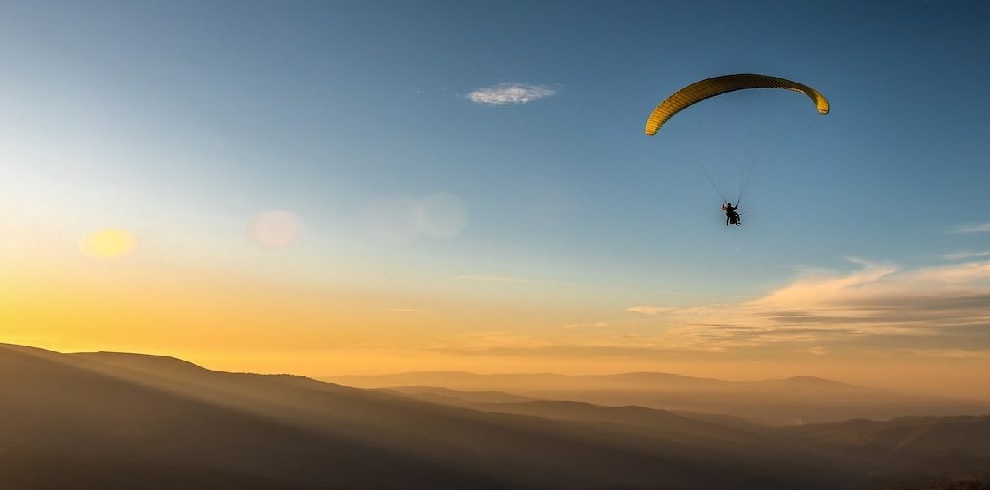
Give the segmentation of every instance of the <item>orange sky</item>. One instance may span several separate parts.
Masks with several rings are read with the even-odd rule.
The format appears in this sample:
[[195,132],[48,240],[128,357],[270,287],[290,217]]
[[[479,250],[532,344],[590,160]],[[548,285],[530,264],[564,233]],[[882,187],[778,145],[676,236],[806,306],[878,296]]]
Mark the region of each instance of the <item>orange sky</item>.
[[[990,360],[985,354],[956,347],[925,348],[917,332],[904,332],[906,322],[877,322],[844,304],[871,298],[881,301],[906,287],[948,291],[973,287],[970,277],[982,278],[985,271],[974,265],[899,273],[892,265],[862,263],[859,271],[843,275],[814,270],[759,298],[739,303],[678,308],[631,304],[623,311],[590,304],[489,299],[431,294],[377,294],[282,277],[264,277],[240,274],[220,266],[213,268],[163,264],[138,250],[105,255],[33,252],[28,260],[6,261],[0,288],[0,341],[64,351],[112,350],[176,356],[213,369],[315,375],[388,373],[417,370],[462,370],[483,373],[510,372],[545,372],[597,374],[637,371],[660,371],[737,380],[815,375],[848,382],[957,395],[986,396],[978,386],[990,386]],[[772,312],[792,314],[800,309],[809,328],[767,321]],[[831,316],[844,316],[852,327],[825,327]],[[825,318],[820,325],[806,319]],[[937,340],[937,330],[925,334]]]

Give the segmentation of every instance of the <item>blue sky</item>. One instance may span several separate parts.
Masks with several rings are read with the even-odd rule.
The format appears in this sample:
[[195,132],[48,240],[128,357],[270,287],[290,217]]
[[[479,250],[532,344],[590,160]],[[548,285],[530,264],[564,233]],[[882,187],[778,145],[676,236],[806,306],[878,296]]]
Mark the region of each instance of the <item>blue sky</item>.
[[[970,253],[969,261],[987,250],[990,125],[984,87],[990,71],[990,4],[977,0],[713,2],[250,1],[86,2],[6,1],[0,23],[1,190],[7,198],[6,220],[73,237],[99,226],[134,230],[146,248],[175,263],[218,264],[235,273],[392,293],[453,295],[473,282],[559,285],[551,291],[478,289],[478,297],[513,301],[539,296],[561,307],[596,301],[617,311],[634,304],[685,306],[754,298],[785,286],[809,269],[849,273],[867,262],[911,269],[946,264],[946,254]],[[654,106],[673,91],[701,78],[736,72],[763,73],[801,81],[822,91],[832,101],[832,113],[822,118],[803,97],[792,93],[728,94],[687,110],[654,138],[643,135],[643,124]],[[741,229],[723,227],[718,198],[694,160],[710,157],[729,169],[746,161],[739,144],[717,133],[763,123]],[[275,208],[293,213],[306,225],[300,240],[284,250],[259,252],[244,237],[244,225],[257,213]],[[477,95],[511,88],[535,94],[524,101],[497,104]],[[430,208],[426,232],[409,224],[409,210]]]

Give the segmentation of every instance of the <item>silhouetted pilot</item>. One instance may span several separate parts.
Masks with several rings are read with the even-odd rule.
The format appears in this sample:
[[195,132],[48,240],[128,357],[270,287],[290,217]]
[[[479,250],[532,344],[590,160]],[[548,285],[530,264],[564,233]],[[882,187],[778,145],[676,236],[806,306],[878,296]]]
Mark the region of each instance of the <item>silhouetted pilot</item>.
[[738,208],[733,206],[731,203],[727,202],[723,204],[722,208],[726,215],[726,226],[731,224],[736,225],[741,225],[740,217],[737,211]]

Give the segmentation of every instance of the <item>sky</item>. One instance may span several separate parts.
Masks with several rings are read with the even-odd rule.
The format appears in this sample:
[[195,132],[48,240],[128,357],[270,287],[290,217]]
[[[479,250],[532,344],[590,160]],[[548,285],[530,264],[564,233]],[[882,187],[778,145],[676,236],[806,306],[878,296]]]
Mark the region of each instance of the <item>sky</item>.
[[[65,351],[118,350],[177,356],[211,368],[316,375],[432,371],[610,373],[645,369],[742,380],[808,374],[874,385],[904,384],[965,395],[990,382],[990,210],[985,203],[990,175],[990,104],[982,96],[990,71],[990,5],[980,0],[929,0],[752,2],[432,1],[5,1],[0,25],[0,341]],[[824,117],[800,94],[774,90],[741,91],[710,99],[681,112],[653,137],[642,134],[648,113],[668,95],[696,80],[731,73],[763,73],[806,83],[828,96],[833,110]],[[721,197],[740,198],[743,226],[725,227]]]

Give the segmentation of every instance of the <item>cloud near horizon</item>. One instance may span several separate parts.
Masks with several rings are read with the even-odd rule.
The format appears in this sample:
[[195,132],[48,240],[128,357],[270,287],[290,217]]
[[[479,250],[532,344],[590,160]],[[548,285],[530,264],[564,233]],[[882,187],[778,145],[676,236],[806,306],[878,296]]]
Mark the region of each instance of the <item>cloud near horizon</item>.
[[906,270],[891,264],[878,264],[852,259],[860,268],[843,274],[820,271],[809,272],[793,282],[762,297],[733,305],[676,310],[667,314],[670,321],[679,324],[667,332],[668,340],[688,347],[705,348],[741,348],[763,346],[816,349],[820,351],[908,350],[936,355],[951,353],[951,357],[959,357],[961,352],[990,358],[990,260]]
[[469,93],[466,97],[473,102],[480,104],[497,106],[523,104],[540,99],[557,95],[557,90],[549,86],[533,84],[507,83],[502,83],[489,87],[477,89]]

